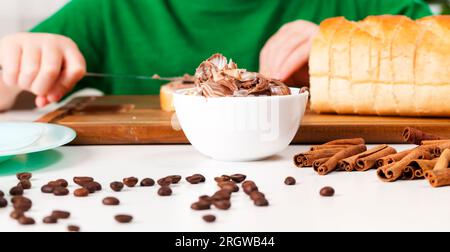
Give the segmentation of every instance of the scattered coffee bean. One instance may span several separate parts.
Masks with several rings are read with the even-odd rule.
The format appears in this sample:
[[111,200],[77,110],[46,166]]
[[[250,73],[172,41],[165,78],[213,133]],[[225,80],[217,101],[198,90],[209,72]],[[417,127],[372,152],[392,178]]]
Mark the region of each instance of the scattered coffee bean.
[[71,232],[78,232],[80,231],[80,227],[75,225],[69,225],[67,228],[68,231]]
[[166,177],[158,179],[157,183],[161,186],[168,186],[172,184],[172,179],[168,177]]
[[171,176],[167,176],[171,179],[172,183],[172,184],[176,184],[180,182],[179,181],[183,178],[179,175],[169,175]]
[[170,196],[172,193],[172,191],[170,187],[166,186],[161,186],[163,187],[159,188],[158,193],[157,191],[158,195],[163,196]]
[[41,192],[46,193],[53,193],[55,187],[47,184],[48,185],[45,185],[41,187]]
[[74,191],[74,196],[79,197],[87,197],[89,194],[90,193],[88,189],[84,188],[79,188]]
[[204,177],[199,175],[194,175],[186,177],[186,181],[190,183],[191,184],[196,184],[200,183],[204,181]]
[[220,182],[226,182],[231,180],[230,176],[226,175],[223,175],[219,177],[215,177],[214,180],[219,183]]
[[155,185],[155,181],[153,179],[149,178],[144,178],[142,181],[141,179],[140,186],[145,187],[150,187]]
[[18,222],[22,225],[31,225],[35,224],[35,220],[33,218],[29,217],[27,217],[23,215],[24,216],[20,216],[18,219]]
[[224,210],[228,210],[231,206],[231,204],[229,200],[220,200],[218,201],[214,201],[213,204],[217,209]]
[[53,212],[52,210],[51,216],[56,218],[59,219],[68,219],[70,216],[71,215],[70,212],[58,210],[54,210]]
[[247,180],[249,181],[245,181],[242,183],[242,187],[244,191],[246,194],[250,194],[253,191],[257,191],[258,189],[258,188],[254,182]]
[[17,173],[16,176],[18,180],[30,180],[32,178],[32,174],[28,172],[25,172],[21,173]]
[[202,217],[204,221],[210,223],[215,221],[216,220],[216,216],[212,215],[206,215]]
[[17,184],[19,185],[25,190],[31,189],[32,186],[30,181],[28,180],[24,180],[26,179],[22,180]]
[[125,178],[124,177],[123,182],[127,187],[134,187],[138,182],[138,178],[134,177],[127,177],[129,178]]
[[265,195],[262,193],[258,191],[252,191],[249,195],[252,200],[255,201],[258,199],[263,198],[265,198]]
[[92,182],[92,183],[94,186],[96,191],[101,191],[102,189],[102,185],[99,183],[95,181]]
[[201,195],[203,196],[199,196],[198,200],[199,198],[199,202],[200,201],[212,202],[212,198],[210,196],[206,195]]
[[25,197],[21,196],[16,196],[10,201],[13,203],[13,207],[15,210],[19,210],[23,212],[25,212],[31,209],[32,205],[32,201],[29,199]]
[[15,196],[19,196],[23,195],[23,188],[19,185],[17,186],[15,186],[10,189],[10,192],[9,190],[10,195]]
[[294,178],[290,176],[286,178],[284,182],[286,185],[295,185],[296,183],[296,182],[295,178]]
[[82,186],[87,183],[92,182],[95,180],[91,177],[81,176],[77,177],[74,177],[72,181],[78,185]]
[[241,183],[242,182],[246,179],[246,175],[242,174],[234,174],[230,176],[231,180],[232,180],[237,183]]
[[18,209],[14,210],[10,213],[10,217],[13,219],[17,220],[21,217],[24,216],[24,212],[20,210],[16,210]]
[[48,216],[44,218],[43,219],[43,223],[48,224],[55,224],[59,221],[58,220],[56,217],[52,216]]
[[334,195],[335,191],[332,187],[326,186],[328,187],[323,187],[320,191],[320,195],[324,197],[330,197]]
[[8,201],[2,197],[0,197],[0,208],[4,208],[7,207],[8,203]]
[[120,202],[117,198],[113,197],[107,197],[103,199],[102,202],[105,205],[111,206],[115,206],[120,204]]
[[228,190],[232,192],[238,192],[239,190],[239,188],[235,182],[231,181],[226,181],[222,182],[219,182],[218,185],[221,189],[226,190]]
[[220,190],[216,192],[215,192],[211,198],[214,202],[215,201],[230,200],[231,196],[231,191],[227,190]]
[[115,182],[110,183],[110,187],[113,191],[118,192],[119,192],[123,189],[124,185],[122,182],[115,181]]
[[67,180],[63,179],[59,179],[55,181],[57,184],[57,186],[65,187],[66,188],[68,187],[68,183]]
[[64,187],[55,187],[53,191],[53,194],[56,196],[65,196],[69,194],[70,193],[68,189]]
[[0,198],[5,196],[4,192],[0,190]]
[[254,204],[257,206],[267,206],[269,205],[269,201],[268,203],[267,199],[263,198],[256,198],[258,199],[254,200]]
[[95,193],[97,190],[97,185],[93,182],[87,182],[89,183],[85,183],[82,187],[86,189],[86,191],[87,189],[89,193]]
[[194,203],[191,205],[191,209],[196,210],[205,210],[210,209],[211,205],[211,203],[207,201],[203,200],[199,200],[199,201]]
[[205,182],[206,180],[206,178],[201,174],[193,174],[192,176],[196,177],[200,177],[200,182]]
[[120,223],[130,223],[133,219],[133,217],[129,215],[116,215],[115,218],[116,221]]

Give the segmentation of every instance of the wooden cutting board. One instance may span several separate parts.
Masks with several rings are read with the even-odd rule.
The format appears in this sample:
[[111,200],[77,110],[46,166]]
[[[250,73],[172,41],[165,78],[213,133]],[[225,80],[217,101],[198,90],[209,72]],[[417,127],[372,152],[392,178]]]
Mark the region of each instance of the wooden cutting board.
[[[75,99],[65,106],[40,118],[39,122],[53,123],[67,126],[77,131],[78,136],[72,144],[84,145],[101,144],[183,144],[188,142],[182,131],[173,129],[179,127],[173,113],[161,111],[159,104],[159,96],[106,96],[104,97],[83,97]],[[363,137],[369,143],[402,143],[401,132],[407,126],[416,127],[427,132],[450,138],[450,118],[424,118],[402,117],[389,117],[315,114],[307,110],[300,128],[293,142],[297,144],[304,143],[321,143],[339,138]]]

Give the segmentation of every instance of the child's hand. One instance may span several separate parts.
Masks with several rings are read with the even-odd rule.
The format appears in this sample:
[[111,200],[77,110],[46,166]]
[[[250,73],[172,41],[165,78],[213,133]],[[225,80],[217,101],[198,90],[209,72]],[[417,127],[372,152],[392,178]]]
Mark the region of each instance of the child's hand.
[[3,70],[1,76],[4,84],[22,90],[33,92],[37,97],[35,102],[38,107],[42,107],[49,103],[59,101],[65,94],[71,90],[78,81],[82,79],[86,71],[86,63],[76,44],[70,39],[62,36],[50,34],[22,33],[6,36],[0,40],[0,64]]
[[300,20],[283,25],[277,33],[270,38],[260,53],[260,71],[263,75],[284,81],[285,81],[305,65],[308,61],[312,40],[319,30],[319,27],[315,24],[311,22]]

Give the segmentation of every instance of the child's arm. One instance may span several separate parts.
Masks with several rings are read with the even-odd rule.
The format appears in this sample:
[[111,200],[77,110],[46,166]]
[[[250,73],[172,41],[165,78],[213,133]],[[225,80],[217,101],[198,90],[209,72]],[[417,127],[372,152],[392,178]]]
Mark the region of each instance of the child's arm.
[[86,71],[86,63],[76,44],[70,39],[62,36],[50,34],[28,33],[19,33],[4,37],[0,41],[0,64],[3,68],[0,80],[0,111],[9,109],[13,104],[18,94],[22,91],[27,91],[31,92],[37,96],[35,102],[38,107],[46,106],[49,103],[59,101],[65,94],[71,90],[74,86],[84,75]]

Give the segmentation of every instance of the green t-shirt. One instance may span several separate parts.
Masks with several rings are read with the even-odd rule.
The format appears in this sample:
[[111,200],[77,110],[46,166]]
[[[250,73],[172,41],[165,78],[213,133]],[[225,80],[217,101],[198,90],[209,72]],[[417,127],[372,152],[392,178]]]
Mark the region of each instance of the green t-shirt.
[[[402,14],[415,18],[431,15],[431,11],[425,3],[420,0],[216,0],[72,0],[58,12],[31,31],[60,34],[72,38],[78,45],[86,59],[88,66],[88,71],[104,73],[145,75],[150,76],[156,73],[162,76],[177,76],[187,73],[192,74],[200,62],[214,53],[219,52],[233,59],[241,67],[254,71],[258,70],[259,52],[269,37],[275,33],[283,24],[294,20],[303,19],[318,23],[327,18],[335,16],[344,16],[351,20],[359,20],[369,15],[386,14]],[[161,82],[152,80],[146,81],[119,79],[104,79],[86,78],[78,84],[76,88],[95,87],[109,94],[158,94]]]

